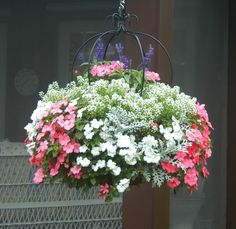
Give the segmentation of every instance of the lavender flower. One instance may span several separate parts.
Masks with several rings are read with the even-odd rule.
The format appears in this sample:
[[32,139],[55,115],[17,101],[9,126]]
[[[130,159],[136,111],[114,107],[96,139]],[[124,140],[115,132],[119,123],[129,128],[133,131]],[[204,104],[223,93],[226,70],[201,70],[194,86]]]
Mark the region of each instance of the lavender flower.
[[148,68],[148,64],[150,64],[152,56],[153,56],[154,52],[154,46],[153,48],[151,44],[150,43],[148,50],[145,54],[144,60],[144,64],[146,67],[147,70]]
[[132,61],[128,59],[126,55],[124,55],[124,47],[121,43],[117,43],[115,46],[118,54],[119,56],[120,61],[124,64],[124,67],[125,69],[129,68]]
[[97,42],[97,48],[96,52],[95,57],[98,61],[102,61],[103,60],[104,52],[104,45],[101,38],[99,38]]

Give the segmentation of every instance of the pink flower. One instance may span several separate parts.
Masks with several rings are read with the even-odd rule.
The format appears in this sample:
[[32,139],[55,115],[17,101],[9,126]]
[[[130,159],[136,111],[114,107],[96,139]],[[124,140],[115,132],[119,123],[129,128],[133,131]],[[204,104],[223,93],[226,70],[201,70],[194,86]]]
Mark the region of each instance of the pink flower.
[[68,106],[65,110],[65,112],[72,113],[76,110],[77,110],[77,107],[72,105]]
[[173,165],[168,162],[162,162],[161,164],[163,169],[167,171],[169,173],[175,173],[179,171],[179,169],[177,165]]
[[205,178],[209,176],[210,173],[209,173],[208,169],[204,166],[202,169],[203,176],[205,177]]
[[67,145],[70,141],[70,137],[66,134],[62,134],[64,135],[59,135],[59,139],[58,140],[60,145],[64,146]]
[[154,122],[150,124],[152,125],[150,126],[154,127],[158,127],[158,123]]
[[78,168],[76,165],[74,166],[69,170],[73,173],[71,174],[75,174],[73,175],[77,174],[81,173],[81,168]]
[[107,196],[107,195],[109,192],[109,186],[107,183],[104,185],[100,185],[99,199],[103,200],[104,202],[106,200]]
[[205,108],[205,104],[202,104],[202,105],[198,103],[196,105],[198,115],[206,121],[210,128],[213,128],[211,122],[210,124],[208,114]]
[[68,130],[72,129],[75,125],[75,120],[73,119],[69,120],[65,120],[63,124],[63,126],[65,129],[65,130],[69,131]]
[[39,133],[36,138],[36,141],[40,141],[42,137],[44,137],[46,133],[45,132],[43,133]]
[[44,177],[43,169],[41,168],[39,168],[35,173],[34,175],[33,182],[37,184],[42,182]]
[[81,180],[82,174],[81,168],[76,167],[78,166],[73,166],[70,170],[71,173],[75,175],[75,178],[79,180],[80,178]]
[[211,149],[206,149],[205,154],[206,158],[210,158],[212,154],[212,153]]
[[50,175],[52,176],[56,176],[57,175],[59,171],[55,168],[52,168],[50,171]]
[[204,138],[201,133],[198,129],[190,129],[192,130],[188,130],[187,129],[186,134],[188,140],[193,142],[197,142],[201,144],[204,140]]
[[38,152],[42,151],[40,152],[45,152],[48,148],[48,143],[46,140],[42,142],[41,141],[40,145],[37,150]]
[[100,185],[100,193],[105,194],[109,192],[109,185],[107,183],[103,185]]
[[57,161],[61,164],[63,164],[65,160],[66,156],[66,153],[62,153],[58,155],[60,156],[57,157]]
[[75,153],[79,153],[80,151],[80,144],[78,143],[74,143],[74,151]]
[[75,144],[69,143],[63,147],[63,150],[68,154],[72,153],[74,150],[74,145]]
[[175,187],[179,186],[180,182],[178,178],[174,177],[173,176],[172,180],[171,180],[167,182],[167,186],[171,188],[172,189],[177,188]]
[[151,71],[145,71],[145,77],[147,80],[155,82],[155,81],[159,81],[160,79],[160,78],[159,74]]
[[103,194],[99,193],[99,199],[103,201],[105,201],[107,197],[107,194]]
[[189,169],[186,173],[184,177],[184,181],[186,185],[187,184],[190,186],[195,186],[197,185],[198,177],[198,173],[195,168],[191,168],[193,169]]
[[50,113],[54,115],[54,114],[58,114],[62,113],[62,110],[58,107],[53,108],[50,112]]
[[175,157],[181,164],[184,168],[193,168],[194,166],[194,162],[189,157],[187,154],[187,153],[179,151],[179,153],[178,151]]
[[110,66],[111,71],[117,71],[123,68],[124,64],[122,62],[118,61],[112,61],[112,64]]

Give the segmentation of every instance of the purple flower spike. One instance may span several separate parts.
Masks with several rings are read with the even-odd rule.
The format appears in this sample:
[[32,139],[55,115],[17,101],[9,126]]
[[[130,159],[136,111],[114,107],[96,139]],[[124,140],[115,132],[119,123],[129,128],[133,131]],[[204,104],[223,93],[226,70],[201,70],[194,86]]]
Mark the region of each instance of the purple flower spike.
[[103,60],[104,52],[104,45],[101,38],[99,38],[97,42],[97,48],[96,52],[95,57],[98,61],[102,61]]
[[148,50],[145,54],[144,60],[144,64],[146,67],[147,70],[148,68],[148,64],[150,64],[152,56],[153,56],[154,52],[154,46],[153,48],[151,44],[150,43]]
[[124,64],[124,68],[126,69],[130,67],[131,60],[128,59],[126,55],[124,55],[124,47],[121,43],[117,43],[115,46],[116,46],[116,49],[119,56],[120,61]]

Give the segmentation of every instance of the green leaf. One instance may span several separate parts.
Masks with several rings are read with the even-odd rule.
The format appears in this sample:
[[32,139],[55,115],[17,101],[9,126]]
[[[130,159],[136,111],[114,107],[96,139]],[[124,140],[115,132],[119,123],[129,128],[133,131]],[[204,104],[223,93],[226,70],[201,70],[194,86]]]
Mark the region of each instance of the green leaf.
[[53,151],[52,153],[53,157],[57,157],[59,152],[57,151]]
[[95,178],[91,178],[90,181],[92,185],[95,185],[96,183],[96,179]]

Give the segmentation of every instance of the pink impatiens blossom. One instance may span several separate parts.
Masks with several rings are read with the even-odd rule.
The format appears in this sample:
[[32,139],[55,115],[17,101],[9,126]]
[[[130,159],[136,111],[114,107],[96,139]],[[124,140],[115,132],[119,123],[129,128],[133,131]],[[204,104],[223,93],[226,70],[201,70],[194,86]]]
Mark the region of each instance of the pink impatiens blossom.
[[163,169],[167,171],[169,173],[175,173],[179,171],[179,169],[177,165],[173,165],[168,162],[162,162],[161,164]]
[[92,69],[91,68],[91,73],[93,77],[97,76],[98,77],[105,77],[110,75],[114,72],[119,70],[123,68],[124,64],[119,61],[112,61],[111,64],[106,64],[94,65]]
[[103,185],[100,185],[99,199],[103,200],[104,202],[106,200],[107,196],[107,195],[109,192],[109,186],[107,183]]
[[201,143],[204,141],[204,137],[203,137],[201,132],[197,129],[190,129],[192,130],[187,130],[186,133],[187,139],[192,142],[196,142]]
[[40,142],[40,145],[37,150],[39,153],[41,151],[42,152],[46,151],[48,148],[48,143],[46,140],[42,142]]
[[209,120],[208,114],[205,108],[205,104],[201,104],[197,103],[196,106],[198,115],[206,121],[210,128],[213,128],[212,125]]
[[177,177],[173,177],[170,181],[167,182],[167,186],[171,188],[172,189],[177,188],[175,187],[179,186],[180,182],[178,178]]
[[70,137],[66,134],[62,134],[64,135],[59,135],[59,139],[58,140],[60,145],[64,146],[67,145],[70,141]]
[[160,78],[159,74],[151,71],[145,71],[145,77],[147,80],[155,82],[155,81],[159,81],[160,79]]
[[181,151],[177,152],[177,153],[175,157],[180,163],[183,167],[187,169],[188,168],[192,168],[194,167],[194,163],[192,159],[190,159],[186,152],[182,152]]
[[184,180],[185,184],[189,185],[190,186],[196,186],[198,181],[198,173],[196,169],[194,168],[190,169],[186,172],[186,173],[184,177]]
[[73,143],[69,143],[63,147],[63,150],[68,154],[72,153],[74,150],[74,144]]
[[107,183],[103,185],[100,185],[100,192],[104,194],[108,193],[109,191],[109,185]]
[[205,166],[202,168],[202,171],[203,175],[206,179],[208,177],[210,173],[209,172]]
[[78,143],[74,143],[74,151],[75,153],[79,153],[80,151],[80,144]]
[[33,182],[37,184],[42,182],[44,177],[43,169],[41,168],[39,168],[35,173],[34,175]]
[[80,178],[81,180],[82,174],[81,168],[76,167],[78,166],[73,166],[70,170],[70,171],[75,177],[75,178],[79,180]]

